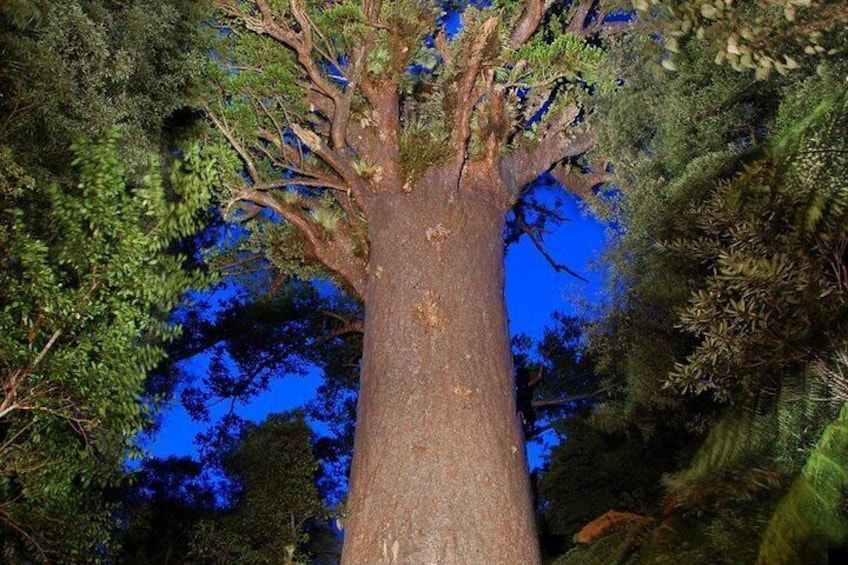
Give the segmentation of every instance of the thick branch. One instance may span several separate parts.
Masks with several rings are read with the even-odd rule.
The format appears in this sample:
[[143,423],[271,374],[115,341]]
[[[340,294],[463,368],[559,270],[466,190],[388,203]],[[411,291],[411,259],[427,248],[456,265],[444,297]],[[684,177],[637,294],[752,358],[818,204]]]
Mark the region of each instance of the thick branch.
[[[300,34],[300,44],[294,47],[297,53],[298,60],[307,72],[310,80],[320,92],[333,100],[334,108],[331,119],[331,130],[330,137],[334,148],[338,153],[335,161],[341,161],[345,151],[345,129],[350,116],[350,107],[356,87],[355,81],[348,82],[343,93],[324,79],[312,58],[312,53],[314,46],[312,35],[313,24],[297,0],[290,0],[293,15],[301,29]],[[334,67],[339,67],[338,61],[333,60],[326,61]],[[350,173],[348,165],[346,173]],[[346,174],[345,179],[350,181]]]
[[460,162],[464,161],[466,145],[471,135],[471,120],[476,100],[474,89],[484,63],[484,57],[486,53],[486,47],[498,25],[498,18],[493,16],[488,19],[481,25],[469,52],[459,80],[457,95],[456,112],[453,131],[451,137],[451,146],[460,149],[459,156]]
[[321,245],[321,238],[320,229],[308,218],[302,212],[299,206],[291,205],[286,204],[276,199],[272,194],[256,189],[252,189],[241,193],[237,199],[254,203],[272,210],[282,217],[296,228],[306,240],[311,249]]
[[366,276],[365,267],[367,252],[359,252],[363,257],[357,257],[355,239],[359,234],[355,224],[357,218],[348,218],[348,226],[353,233],[349,233],[340,228],[334,231],[331,237],[325,237],[324,231],[307,216],[302,205],[285,203],[274,198],[273,194],[252,188],[239,194],[237,198],[271,209],[295,227],[304,239],[308,258],[319,262],[341,279],[341,283],[356,296],[364,296]]
[[297,137],[316,155],[336,172],[346,182],[346,189],[352,192],[359,201],[364,203],[366,195],[363,189],[361,179],[351,166],[347,157],[329,147],[318,134],[299,125],[293,123],[290,127]]
[[519,47],[529,39],[537,29],[547,11],[553,4],[555,0],[529,0],[525,2],[525,8],[510,38],[510,45],[514,48]]
[[389,78],[384,78],[377,85],[368,80],[362,81],[362,92],[369,103],[371,107],[368,125],[353,125],[352,137],[358,140],[357,149],[361,156],[377,164],[382,170],[383,184],[388,187],[399,185],[401,176],[400,168],[399,141],[401,127],[399,114],[400,100],[396,82]]
[[589,201],[594,195],[594,188],[604,183],[614,180],[613,176],[605,172],[584,172],[573,167],[565,163],[560,163],[551,170],[550,174],[570,191],[578,196],[585,201]]
[[[313,58],[313,52],[318,52],[313,41],[313,25],[306,12],[297,0],[290,0],[291,12],[300,29],[296,32],[288,23],[279,21],[268,0],[254,0],[259,11],[257,15],[245,11],[233,2],[218,1],[218,5],[220,9],[242,21],[249,30],[261,35],[267,35],[295,52],[298,62],[309,80],[310,87],[332,101],[332,111],[327,113],[330,119],[330,137],[332,148],[326,147],[325,154],[320,156],[344,178],[352,190],[356,190],[357,178],[348,161],[346,154],[345,129],[350,116],[350,106],[355,88],[355,84],[349,84],[343,93],[333,83],[326,79]],[[330,65],[337,66],[339,62],[329,59],[327,53],[318,53]]]
[[586,26],[586,21],[592,7],[593,0],[585,0],[576,5],[572,4],[570,20],[566,31],[575,34],[582,35],[583,31]]
[[548,123],[535,146],[518,150],[501,161],[500,168],[510,193],[516,196],[531,182],[566,157],[579,155],[591,149],[596,138],[592,132],[582,132],[575,135],[565,135],[566,131],[581,111],[576,104],[572,104],[559,111],[557,115],[543,120]]

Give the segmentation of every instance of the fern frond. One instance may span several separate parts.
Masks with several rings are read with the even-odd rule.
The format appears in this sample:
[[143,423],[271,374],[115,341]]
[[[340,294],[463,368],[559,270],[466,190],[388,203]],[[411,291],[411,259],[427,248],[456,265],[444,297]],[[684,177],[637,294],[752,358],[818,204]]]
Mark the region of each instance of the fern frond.
[[833,363],[828,363],[823,360],[818,360],[812,364],[811,370],[821,381],[827,389],[827,397],[844,402],[848,402],[848,369],[848,345],[838,348],[834,354],[835,359]]
[[810,455],[800,475],[780,502],[767,527],[760,545],[758,563],[774,565],[808,562],[826,562],[827,544],[840,545],[848,539],[848,514],[844,503],[848,488],[848,403],[845,403],[837,420],[826,427],[817,446]]
[[[697,504],[705,498],[714,496],[721,490],[726,495],[731,486],[743,497],[750,496],[749,490],[772,485],[768,470],[750,467],[767,452],[774,439],[774,418],[768,415],[759,415],[747,410],[736,410],[725,415],[711,431],[689,467],[680,473],[667,477],[664,481],[671,497],[684,504]],[[750,489],[743,485],[750,481]]]

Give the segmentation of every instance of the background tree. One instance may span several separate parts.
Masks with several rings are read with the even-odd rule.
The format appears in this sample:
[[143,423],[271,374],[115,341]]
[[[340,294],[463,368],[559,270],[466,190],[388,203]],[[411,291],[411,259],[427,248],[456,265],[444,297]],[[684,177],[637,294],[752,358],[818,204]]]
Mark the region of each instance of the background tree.
[[109,0],[52,2],[47,0],[17,0],[3,3],[0,45],[3,55],[0,71],[0,143],[14,147],[16,160],[33,174],[64,174],[74,157],[67,149],[75,139],[101,139],[115,124],[122,128],[121,152],[132,173],[147,164],[149,151],[157,151],[164,145],[162,134],[169,117],[197,102],[196,80],[202,69],[202,55],[193,48],[205,34],[198,23],[205,15],[204,2],[193,0],[134,0],[127,2]]
[[[246,420],[239,416],[244,408],[262,394],[267,394],[275,380],[299,376],[318,371],[323,375],[315,399],[304,407],[312,421],[327,427],[329,433],[316,438],[315,450],[326,472],[320,474],[322,495],[339,502],[344,494],[352,449],[356,388],[361,346],[361,307],[329,288],[289,278],[256,253],[229,250],[211,259],[213,265],[237,265],[221,269],[227,282],[209,293],[208,297],[179,310],[175,316],[183,328],[179,338],[168,344],[168,358],[148,378],[147,393],[172,398],[175,394],[192,419],[210,426],[196,441],[209,468],[220,467],[218,446],[232,444]],[[206,368],[198,373],[198,365]]]
[[[758,79],[767,78],[772,71],[784,74],[803,65],[815,65],[829,58],[845,56],[846,6],[844,0],[758,0],[754,2],[708,2],[700,0],[633,0],[632,5],[642,13],[658,12],[660,19],[649,17],[648,21],[662,23],[664,47],[671,54],[679,52],[681,42],[692,36],[705,43],[714,55],[716,64],[727,64],[735,70],[753,71]],[[673,70],[675,66],[674,57],[664,60],[665,67]]]
[[74,188],[54,184],[44,187],[24,184],[20,177],[3,176],[4,224],[0,236],[3,244],[2,305],[3,396],[0,405],[2,428],[2,463],[3,531],[7,560],[29,554],[38,559],[89,559],[109,528],[108,509],[96,494],[116,481],[135,432],[139,431],[147,418],[140,398],[146,371],[155,367],[163,353],[157,343],[174,333],[165,315],[187,289],[202,281],[197,275],[183,270],[180,258],[166,254],[167,244],[197,228],[196,213],[207,204],[211,170],[192,156],[183,169],[174,169],[171,186],[182,191],[169,201],[155,172],[140,186],[129,185],[113,139],[101,145],[78,145]]
[[109,500],[134,435],[149,417],[140,399],[145,373],[162,358],[160,342],[175,333],[166,316],[186,289],[202,280],[198,273],[186,270],[180,257],[170,252],[172,243],[197,229],[199,212],[207,205],[212,172],[195,151],[185,147],[182,162],[166,169],[153,157],[166,116],[184,104],[191,74],[185,70],[192,59],[188,45],[197,35],[195,2],[51,2],[19,0],[0,4],[0,53],[0,200],[2,204],[0,295],[0,379],[0,537],[6,562],[90,562],[108,558],[113,523]]
[[[750,83],[750,96],[777,87],[779,110],[748,122],[756,135],[697,150],[690,164],[674,169],[661,159],[662,168],[630,167],[625,233],[616,265],[625,274],[620,311],[614,309],[606,338],[597,343],[624,355],[600,368],[620,368],[628,377],[623,402],[608,403],[593,415],[594,423],[608,430],[648,421],[647,431],[656,435],[658,424],[678,422],[678,437],[709,429],[694,458],[664,480],[665,502],[644,520],[610,529],[599,520],[590,524],[596,542],[570,553],[562,563],[683,561],[788,563],[828,561],[828,553],[844,542],[844,515],[832,502],[842,499],[843,460],[837,456],[824,462],[823,454],[839,447],[843,380],[840,365],[844,335],[844,202],[846,198],[844,136],[845,106],[844,61],[838,58],[818,68],[818,76],[795,75],[787,85]],[[641,143],[625,144],[634,163],[650,164],[654,140],[678,139],[677,147],[690,152],[704,137],[669,137],[668,132],[696,131],[699,123],[677,115],[676,124],[648,111],[647,120],[622,132]],[[616,349],[614,335],[630,336],[635,327],[672,345],[663,357],[638,355],[645,342],[624,340],[624,349]],[[672,105],[680,88],[698,79],[698,65],[679,65],[666,84]],[[748,98],[730,96],[707,106],[721,112]],[[697,56],[698,45],[685,44],[680,61]]]
[[238,485],[239,493],[231,511],[199,524],[192,545],[193,560],[204,563],[291,563],[302,562],[304,555],[301,551],[307,540],[306,530],[310,523],[325,516],[326,512],[316,487],[318,464],[311,453],[311,433],[302,416],[293,413],[272,416],[260,424],[246,428],[235,450],[223,456],[224,470]]
[[572,169],[559,164],[585,151],[593,141],[583,125],[585,84],[592,81],[601,52],[590,41],[604,28],[604,18],[592,10],[594,3],[575,3],[552,10],[552,2],[499,2],[491,6],[463,6],[461,31],[448,30],[438,2],[234,2],[216,1],[224,31],[219,37],[209,75],[218,97],[206,110],[219,135],[215,146],[228,207],[237,218],[250,222],[272,261],[312,276],[311,264],[362,300],[365,307],[364,350],[344,561],[352,564],[377,560],[538,562],[528,484],[516,412],[502,287],[503,219],[530,182],[548,169],[566,176]]
[[127,493],[122,502],[120,513],[126,522],[125,529],[121,536],[118,562],[128,565],[156,563],[169,564],[189,562],[194,530],[202,520],[214,518],[218,508],[215,484],[209,480],[201,463],[188,457],[173,457],[147,459],[131,474],[132,482],[124,487]]

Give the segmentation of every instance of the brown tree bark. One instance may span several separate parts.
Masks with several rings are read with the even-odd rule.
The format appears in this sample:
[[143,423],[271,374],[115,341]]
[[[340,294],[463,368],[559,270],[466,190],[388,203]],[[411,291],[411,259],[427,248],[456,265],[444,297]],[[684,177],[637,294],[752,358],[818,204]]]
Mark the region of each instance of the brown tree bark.
[[[261,126],[242,133],[242,120],[225,99],[208,108],[209,117],[243,162],[244,169],[226,176],[234,204],[272,210],[300,233],[303,261],[321,263],[342,287],[364,300],[366,314],[363,364],[343,561],[347,565],[367,565],[376,563],[534,565],[539,563],[524,446],[516,413],[511,358],[503,295],[503,230],[505,214],[529,183],[567,158],[587,152],[594,140],[580,119],[581,105],[558,95],[562,74],[532,85],[523,82],[525,60],[514,61],[515,52],[535,34],[553,0],[527,0],[516,22],[507,22],[495,9],[464,22],[462,43],[451,43],[424,3],[405,16],[390,2],[364,0],[356,39],[349,47],[326,40],[343,28],[326,33],[309,14],[319,13],[316,5],[294,0],[288,2],[216,0],[219,9],[244,27],[291,51],[299,66],[309,108],[306,114],[285,95],[270,99],[248,86],[239,98],[250,102]],[[424,79],[411,93],[399,83],[430,27],[443,70]],[[588,3],[578,2],[569,26],[575,34],[587,30]],[[495,80],[498,68],[518,70],[514,81]],[[316,221],[326,213],[338,214],[337,223]],[[390,62],[368,57],[384,48]],[[430,135],[418,139],[417,128],[423,124]],[[517,106],[522,88],[533,92]],[[327,76],[330,68],[345,79]]]
[[379,195],[369,211],[370,260],[367,285],[364,349],[348,517],[345,521],[344,565],[360,565],[384,563],[458,565],[491,564],[518,565],[539,563],[523,438],[516,413],[510,348],[503,294],[503,224],[508,203],[498,203],[487,190],[461,190],[445,185],[447,175],[420,183],[409,195],[401,192]]

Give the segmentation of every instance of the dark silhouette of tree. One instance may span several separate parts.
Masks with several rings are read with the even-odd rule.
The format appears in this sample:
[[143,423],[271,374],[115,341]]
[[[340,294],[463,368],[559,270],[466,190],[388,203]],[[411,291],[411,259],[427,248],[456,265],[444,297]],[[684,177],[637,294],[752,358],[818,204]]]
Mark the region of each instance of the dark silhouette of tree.
[[211,519],[219,511],[215,485],[206,475],[202,464],[187,457],[170,457],[163,459],[148,459],[131,475],[132,481],[126,485],[121,514],[127,525],[120,539],[119,562],[127,565],[156,563],[171,564],[188,562],[194,528],[204,519]]
[[302,561],[308,538],[307,527],[321,518],[326,518],[326,510],[318,494],[316,483],[319,466],[311,451],[311,432],[300,414],[292,413],[271,416],[260,424],[246,426],[234,448],[222,456],[224,472],[233,479],[238,488],[231,507],[213,519],[199,522],[192,545],[192,558],[198,563],[266,563],[271,562],[291,564]]

